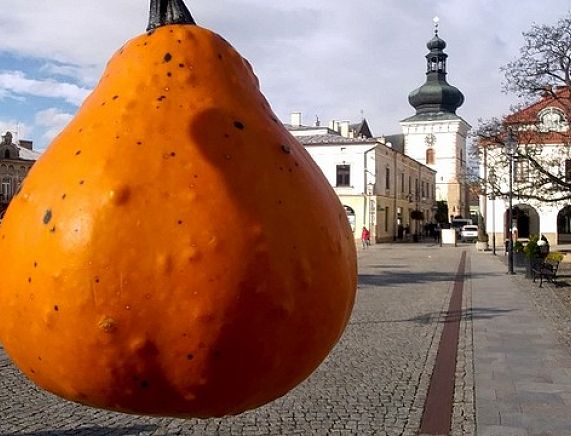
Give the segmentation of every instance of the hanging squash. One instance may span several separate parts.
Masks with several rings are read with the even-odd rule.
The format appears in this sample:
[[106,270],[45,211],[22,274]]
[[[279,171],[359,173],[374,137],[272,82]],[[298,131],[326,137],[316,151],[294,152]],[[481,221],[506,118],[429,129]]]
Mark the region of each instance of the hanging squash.
[[356,290],[356,258],[354,241],[344,210],[328,182],[302,146],[283,128],[260,91],[250,65],[220,36],[196,25],[182,0],[152,1],[149,31],[131,40],[112,57],[99,83],[72,120],[35,164],[8,210],[0,230],[0,252],[9,262],[0,282],[0,342],[22,372],[41,387],[67,399],[87,405],[129,413],[181,417],[208,417],[235,414],[264,404],[285,394],[315,371],[339,339],[350,317]]

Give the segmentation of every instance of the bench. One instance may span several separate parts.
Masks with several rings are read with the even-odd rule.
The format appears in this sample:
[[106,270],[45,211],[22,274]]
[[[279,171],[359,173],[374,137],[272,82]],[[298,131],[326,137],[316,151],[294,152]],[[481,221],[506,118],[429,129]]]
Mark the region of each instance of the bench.
[[544,260],[540,260],[534,265],[532,267],[533,283],[538,275],[540,279],[540,283],[539,287],[542,287],[543,280],[551,281],[554,285],[556,279],[559,266],[559,261],[558,261],[548,259]]

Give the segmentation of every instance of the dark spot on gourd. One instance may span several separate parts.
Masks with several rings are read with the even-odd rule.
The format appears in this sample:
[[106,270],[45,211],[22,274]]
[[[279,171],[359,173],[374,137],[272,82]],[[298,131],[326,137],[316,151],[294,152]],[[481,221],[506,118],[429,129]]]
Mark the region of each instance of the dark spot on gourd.
[[34,268],[37,268],[38,264],[35,260],[34,264]]
[[55,233],[56,229],[56,228],[55,224],[50,230],[51,233]]
[[59,307],[56,305],[54,305],[54,311],[59,311]]
[[172,56],[171,54],[167,52],[164,56],[163,60],[168,63],[169,62],[172,60]]
[[81,150],[77,150],[75,153],[76,157],[77,156],[81,154]]
[[178,38],[177,43],[181,44],[183,42],[179,39]]
[[143,389],[147,389],[149,386],[149,382],[146,380],[142,380],[140,383],[140,387]]
[[114,101],[115,100],[116,100],[120,97],[117,95],[115,95],[112,97]]
[[274,117],[272,117],[272,121],[275,121],[273,122],[278,123],[278,119]]
[[167,72],[167,76],[170,77],[172,76],[172,73],[171,72]]
[[[155,31],[155,29],[150,29],[152,30],[147,31],[147,36],[151,36]],[[146,43],[145,44],[146,46]]]
[[180,226],[183,222],[182,220],[178,220],[177,222]]
[[190,354],[187,354],[186,358],[188,359],[186,360],[192,360],[194,357],[192,353],[188,353]]
[[175,152],[171,152],[170,155],[171,157],[175,157],[176,155],[176,153]]
[[38,356],[38,360],[41,361],[42,361],[42,360],[41,356]]
[[35,374],[35,370],[31,368],[30,369],[31,373],[34,374]]
[[28,283],[31,283],[32,279],[31,277],[28,277]]
[[158,98],[156,99],[159,101],[161,101],[167,98],[166,96],[162,95]]
[[179,63],[178,66],[179,68],[183,68],[186,66],[182,63]]
[[80,180],[79,183],[81,185],[85,184],[84,183],[84,180]]
[[234,127],[240,130],[243,130],[245,127],[243,123],[239,121],[235,121],[234,123]]
[[106,102],[102,102],[101,106],[105,106],[106,104]]
[[220,54],[218,54],[218,59],[222,60],[223,58],[224,57]]
[[213,356],[215,359],[219,359],[221,356],[221,352],[219,350],[215,350],[213,353]]
[[52,212],[49,208],[45,213],[43,218],[43,222],[44,224],[48,224],[51,221],[52,217]]
[[291,153],[291,149],[290,146],[286,145],[282,145],[282,151],[285,153],[289,154]]
[[230,135],[226,133],[225,135],[224,133],[224,137],[226,138],[230,138]]
[[99,277],[95,277],[95,283],[99,283],[100,281]]
[[137,145],[142,145],[142,142],[141,141],[137,141]]

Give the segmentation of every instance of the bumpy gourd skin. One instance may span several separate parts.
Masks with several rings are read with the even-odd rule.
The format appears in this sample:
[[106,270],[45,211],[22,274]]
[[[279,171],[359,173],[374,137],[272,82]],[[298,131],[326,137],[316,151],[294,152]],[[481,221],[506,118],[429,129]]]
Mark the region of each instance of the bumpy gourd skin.
[[76,402],[131,413],[185,417],[206,417],[240,413],[280,397],[311,374],[339,339],[351,313],[356,289],[356,261],[354,241],[343,208],[322,174],[300,144],[282,126],[259,91],[257,80],[247,62],[222,38],[198,26],[170,25],[131,40],[112,58],[101,81],[75,117],[34,166],[0,227],[0,251],[6,263],[0,283],[0,341],[21,370],[41,387]]

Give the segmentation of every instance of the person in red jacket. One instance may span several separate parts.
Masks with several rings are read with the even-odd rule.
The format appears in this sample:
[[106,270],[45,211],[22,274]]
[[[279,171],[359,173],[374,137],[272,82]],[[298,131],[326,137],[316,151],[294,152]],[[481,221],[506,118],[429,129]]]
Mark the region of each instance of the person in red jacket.
[[362,236],[361,236],[363,247],[364,249],[370,246],[370,234],[369,230],[365,227],[363,227],[362,232]]

